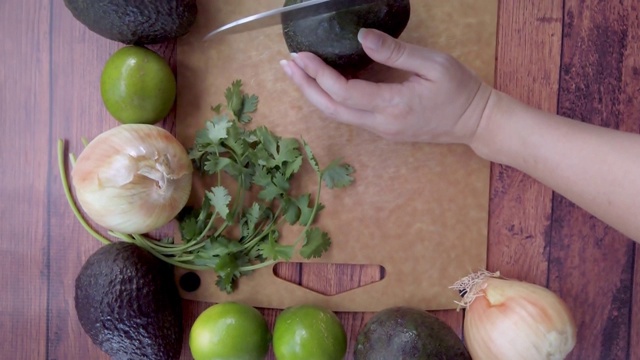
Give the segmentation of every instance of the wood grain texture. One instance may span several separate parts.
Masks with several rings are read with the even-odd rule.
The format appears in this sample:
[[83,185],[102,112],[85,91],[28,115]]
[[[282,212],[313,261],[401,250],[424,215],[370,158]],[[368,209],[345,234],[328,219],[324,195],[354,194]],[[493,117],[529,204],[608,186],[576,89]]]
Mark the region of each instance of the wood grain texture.
[[[100,133],[116,125],[116,121],[109,117],[100,97],[100,74],[105,61],[118,45],[93,34],[72,17],[62,1],[54,1],[52,5],[52,42],[51,46],[52,68],[52,82],[51,139],[48,151],[50,164],[57,164],[56,141],[60,138],[67,140],[69,151],[79,155],[82,149],[81,137],[91,139]],[[101,246],[100,242],[90,236],[75,219],[67,203],[56,167],[52,167],[49,176],[50,188],[48,194],[51,209],[49,235],[50,257],[51,261],[49,280],[49,346],[48,353],[50,359],[67,359],[78,358],[79,354],[90,359],[109,359],[91,341],[80,326],[73,301],[75,278],[87,258]]]
[[635,253],[635,267],[633,292],[632,307],[631,326],[629,342],[630,349],[629,350],[629,359],[640,359],[640,341],[636,341],[640,338],[640,245],[636,244]]
[[[52,68],[51,93],[52,98],[49,160],[52,165],[57,163],[56,146],[57,138],[68,140],[68,150],[76,154],[82,151],[81,137],[91,139],[102,132],[120,124],[106,112],[100,93],[100,76],[104,64],[111,54],[124,45],[107,40],[93,33],[73,18],[62,2],[53,2],[51,12],[52,19],[51,70]],[[50,204],[49,221],[51,225],[49,229],[50,260],[49,279],[49,298],[48,357],[52,359],[73,359],[77,358],[108,359],[91,341],[83,331],[78,321],[73,300],[75,278],[85,261],[101,244],[84,230],[75,219],[64,196],[57,167],[52,166],[49,175],[48,199]],[[175,41],[150,47],[166,58],[175,70]],[[175,111],[159,124],[172,132],[175,128]],[[96,227],[98,231],[105,233],[104,229]]]
[[48,123],[50,106],[50,68],[49,39],[50,10],[48,2],[5,0],[0,3],[0,30],[3,35],[0,57],[0,185],[0,253],[2,260],[0,267],[0,287],[2,291],[0,298],[0,348],[5,355],[11,354],[11,359],[40,359],[46,357],[47,329],[47,284],[49,263],[48,258],[49,247],[47,242],[48,210],[45,200],[48,188],[47,175],[50,167],[47,155],[47,145],[49,141]]
[[[629,345],[638,341],[630,337],[635,246],[633,242],[557,194],[553,204],[552,244],[550,248],[550,272],[549,287],[562,297],[573,311],[578,327],[578,344],[569,359],[629,359]],[[594,0],[566,0],[565,5],[565,20],[559,104],[559,114],[578,120],[610,128],[638,132],[640,108],[637,95],[640,88],[640,79],[635,74],[639,54],[637,40],[640,35],[639,10],[636,1],[603,2]]]
[[[558,72],[561,54],[562,14],[563,4],[561,0],[547,1],[500,1],[499,13],[498,40],[496,68],[496,88],[530,105],[546,111],[555,112],[557,107]],[[526,175],[512,168],[494,164],[492,168],[488,260],[488,269],[499,271],[506,276],[546,286],[548,267],[549,226],[551,217],[552,191]]]

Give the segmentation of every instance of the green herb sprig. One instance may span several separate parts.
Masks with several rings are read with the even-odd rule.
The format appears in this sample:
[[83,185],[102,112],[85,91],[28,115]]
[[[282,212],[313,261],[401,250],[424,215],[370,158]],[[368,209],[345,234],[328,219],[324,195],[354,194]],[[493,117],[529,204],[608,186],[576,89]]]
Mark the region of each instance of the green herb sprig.
[[[211,107],[214,115],[197,134],[189,155],[197,171],[215,181],[215,185],[206,191],[199,209],[184,209],[178,220],[182,242],[177,243],[170,237],[158,241],[142,235],[108,232],[120,240],[136,243],[161,259],[179,267],[195,270],[213,269],[217,275],[217,285],[223,292],[232,293],[240,277],[260,268],[282,261],[289,261],[296,252],[305,259],[320,257],[332,244],[328,233],[313,225],[317,215],[325,208],[319,200],[323,182],[328,189],[346,187],[352,183],[354,168],[338,159],[321,168],[309,145],[303,140],[279,137],[262,125],[252,130],[245,126],[251,122],[259,101],[257,96],[243,93],[241,80],[236,80],[225,92],[226,103]],[[291,180],[300,169],[305,159],[316,173],[318,184],[314,197],[309,193],[294,195],[291,190]],[[279,243],[281,226],[302,226],[300,234],[293,244],[287,245]],[[95,233],[81,216],[69,193],[68,183],[61,164],[61,174],[69,202],[85,228]],[[234,191],[223,185],[223,180],[231,178],[236,184]],[[63,146],[59,146],[59,156],[62,156]],[[105,242],[105,237],[99,236],[100,241]]]

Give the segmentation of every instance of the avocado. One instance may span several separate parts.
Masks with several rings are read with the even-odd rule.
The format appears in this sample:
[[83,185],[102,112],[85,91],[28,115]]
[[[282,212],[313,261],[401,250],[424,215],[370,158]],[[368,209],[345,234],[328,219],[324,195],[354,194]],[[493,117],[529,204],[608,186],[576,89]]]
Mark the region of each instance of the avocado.
[[90,256],[82,267],[75,281],[75,308],[82,328],[99,348],[114,359],[140,360],[144,359],[165,360],[179,359],[182,347],[183,333],[181,300],[174,278],[173,267],[136,245],[124,242],[116,242],[102,247]]
[[394,307],[380,311],[372,317],[358,335],[354,356],[355,360],[385,360],[389,359],[408,360],[436,359],[441,360],[471,360],[470,355],[458,335],[446,324],[430,313],[418,309],[407,307]]
[[[287,13],[283,14],[282,21],[283,36],[290,53],[311,52],[318,56],[327,64],[345,75],[352,76],[369,66],[373,62],[364,51],[357,38],[357,34],[361,28],[373,28],[398,38],[407,26],[410,18],[410,0],[381,0],[376,2],[330,13],[306,18],[293,20]],[[309,0],[285,0],[284,6],[291,6]]]
[[196,0],[64,0],[65,5],[76,19],[92,31],[105,38],[127,44],[143,45],[160,43],[177,38],[186,34],[195,21],[197,13],[197,7]]

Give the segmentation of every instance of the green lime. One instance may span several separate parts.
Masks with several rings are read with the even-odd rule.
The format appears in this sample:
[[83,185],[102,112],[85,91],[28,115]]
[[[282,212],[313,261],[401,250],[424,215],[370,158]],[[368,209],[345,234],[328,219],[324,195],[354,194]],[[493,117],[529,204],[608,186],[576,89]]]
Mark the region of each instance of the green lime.
[[107,61],[102,72],[100,85],[102,98],[109,113],[120,122],[127,124],[132,123],[153,124],[167,116],[173,106],[176,95],[176,82],[174,74],[166,61],[154,51],[138,46],[126,46],[115,52]]
[[276,319],[273,335],[273,347],[275,355],[278,360],[339,360],[345,356],[347,344],[345,331],[340,321],[332,311],[314,305],[301,305],[285,309]]
[[261,360],[265,358],[269,347],[270,335],[266,321],[259,311],[250,306],[233,302],[227,302],[213,305],[201,313],[194,323],[190,331],[189,344],[192,355],[195,360],[223,360],[227,359],[242,360]]

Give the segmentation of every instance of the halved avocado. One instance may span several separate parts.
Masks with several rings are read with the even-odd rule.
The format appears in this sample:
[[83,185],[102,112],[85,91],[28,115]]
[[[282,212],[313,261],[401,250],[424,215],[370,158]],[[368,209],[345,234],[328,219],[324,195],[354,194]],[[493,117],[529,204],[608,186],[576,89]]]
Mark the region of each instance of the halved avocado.
[[[315,54],[332,67],[346,75],[352,75],[362,70],[371,64],[372,60],[367,56],[357,38],[357,34],[361,28],[373,28],[398,38],[406,28],[410,18],[410,0],[381,0],[373,3],[331,13],[303,19],[291,20],[284,14],[282,23],[284,39],[290,52],[310,52]],[[285,0],[284,6],[291,6],[309,0]]]

